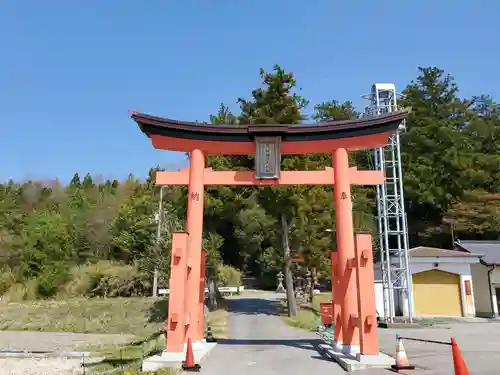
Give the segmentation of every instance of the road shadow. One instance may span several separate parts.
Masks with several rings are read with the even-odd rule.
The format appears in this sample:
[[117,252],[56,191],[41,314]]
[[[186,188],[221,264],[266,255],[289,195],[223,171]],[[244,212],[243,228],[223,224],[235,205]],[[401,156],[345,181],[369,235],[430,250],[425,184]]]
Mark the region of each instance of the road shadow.
[[[259,350],[259,346],[284,346],[297,348],[306,350],[317,351],[317,346],[323,342],[319,339],[219,339],[218,342],[219,345],[231,345],[236,346],[240,345],[245,346],[255,346],[254,350]],[[262,350],[266,350],[263,347]]]
[[244,298],[240,299],[228,300],[228,311],[235,314],[248,315],[257,315],[261,314],[266,315],[272,315],[276,316],[279,315],[282,308],[280,301],[276,300],[265,299],[259,298]]

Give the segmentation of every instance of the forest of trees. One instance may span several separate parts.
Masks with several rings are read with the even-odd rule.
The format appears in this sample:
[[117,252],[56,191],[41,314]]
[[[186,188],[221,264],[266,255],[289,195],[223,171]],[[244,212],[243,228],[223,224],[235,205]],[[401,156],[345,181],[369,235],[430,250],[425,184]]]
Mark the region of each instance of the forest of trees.
[[[150,294],[153,269],[158,266],[162,286],[168,279],[170,232],[184,229],[186,205],[186,188],[168,187],[164,189],[162,240],[157,244],[155,214],[158,210],[159,190],[154,183],[155,169],[151,169],[148,180],[141,181],[132,176],[124,181],[98,181],[90,176],[75,176],[68,185],[53,181],[8,182],[0,186],[0,293],[12,299],[23,299],[67,295],[102,296]],[[402,151],[405,194],[411,246],[422,245],[450,248],[452,226],[457,239],[498,239],[500,228],[500,108],[488,95],[466,98],[460,96],[457,84],[450,75],[436,67],[419,68],[416,77],[404,90],[405,99],[399,104],[411,109],[406,132],[402,137]],[[301,252],[306,262],[301,266],[313,268],[321,274],[328,275],[328,249],[335,245],[326,229],[333,228],[335,219],[332,187],[297,187],[284,188],[260,187],[211,187],[206,189],[205,208],[204,246],[208,255],[209,276],[223,280],[233,268],[251,272],[266,288],[275,286],[277,273],[284,268],[284,230],[290,248]],[[270,72],[261,71],[262,85],[244,99],[238,99],[240,113],[232,113],[224,103],[210,119],[198,119],[214,123],[299,123],[304,121],[341,120],[360,116],[361,109],[356,110],[350,101],[330,100],[313,105],[314,113],[308,120],[304,113],[310,102],[297,93],[294,75],[277,66]],[[353,191],[354,228],[374,231],[375,226],[374,188],[355,187]],[[283,170],[313,170],[331,166],[331,155],[283,156],[282,165]],[[208,156],[206,165],[216,170],[253,169],[253,156]],[[371,151],[353,153],[350,161],[361,169],[369,169],[373,165]]]

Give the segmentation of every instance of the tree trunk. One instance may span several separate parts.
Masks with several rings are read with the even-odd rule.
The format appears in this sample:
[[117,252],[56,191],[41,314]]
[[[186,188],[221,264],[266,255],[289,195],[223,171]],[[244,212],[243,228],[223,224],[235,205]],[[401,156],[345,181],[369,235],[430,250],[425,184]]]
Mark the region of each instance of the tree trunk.
[[309,300],[311,304],[312,304],[314,296],[314,291],[316,284],[317,277],[316,268],[314,268],[316,267],[312,268],[311,277],[311,283],[310,288],[308,292],[310,293]]
[[281,215],[282,229],[282,238],[284,254],[285,261],[284,272],[285,277],[286,289],[288,312],[288,316],[297,316],[297,305],[294,290],[293,283],[293,279],[291,269],[291,253],[289,245],[288,230],[288,225],[287,220],[284,214]]
[[209,278],[208,281],[208,307],[210,311],[213,311],[217,309],[218,305],[217,301],[218,301],[217,295],[218,291],[218,289],[216,286],[215,281],[213,278]]

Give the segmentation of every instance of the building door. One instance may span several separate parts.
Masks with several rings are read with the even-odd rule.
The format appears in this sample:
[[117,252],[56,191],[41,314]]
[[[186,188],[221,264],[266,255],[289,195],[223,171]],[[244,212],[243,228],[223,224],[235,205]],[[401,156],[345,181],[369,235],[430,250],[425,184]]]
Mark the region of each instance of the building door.
[[462,316],[462,309],[460,291],[460,279],[459,275],[454,274],[438,270],[429,270],[412,275],[414,297],[415,311],[417,315],[440,316]]

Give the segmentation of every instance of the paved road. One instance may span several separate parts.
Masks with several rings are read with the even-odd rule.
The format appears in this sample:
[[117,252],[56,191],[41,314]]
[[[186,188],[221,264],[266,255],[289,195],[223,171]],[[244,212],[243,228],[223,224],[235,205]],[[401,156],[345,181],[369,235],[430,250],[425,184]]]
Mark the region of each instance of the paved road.
[[320,374],[336,375],[346,373],[335,363],[322,358],[314,348],[314,344],[319,343],[314,333],[294,329],[285,325],[277,314],[279,302],[276,295],[264,295],[248,296],[231,300],[229,306],[229,339],[220,341],[216,348],[201,362],[202,370],[205,375],[264,375],[285,374],[289,375]]
[[[318,374],[336,375],[345,373],[336,363],[323,359],[314,348],[314,344],[318,343],[316,334],[294,329],[285,325],[276,314],[278,303],[275,295],[256,295],[235,299],[230,302],[229,329],[230,339],[222,341],[201,363],[203,373],[209,375],[231,375]],[[489,375],[499,373],[498,368],[500,361],[500,321],[488,321],[480,323],[460,322],[425,328],[413,329],[379,329],[381,351],[391,355],[395,355],[395,340],[396,332],[408,337],[449,342],[451,336],[456,338],[471,374]],[[448,375],[454,373],[450,346],[410,341],[405,341],[404,345],[411,364],[417,367],[419,374],[432,375]],[[369,369],[355,373],[361,375],[385,375],[391,373],[385,369]]]
[[[462,322],[445,324],[427,328],[394,330],[396,329],[379,330],[380,344],[381,350],[394,355],[395,347],[395,336],[398,332],[403,336],[431,340],[449,342],[451,337],[455,338],[460,348],[471,375],[487,375],[500,373],[499,369],[500,357],[500,321],[486,321],[479,323]],[[453,366],[451,350],[450,346],[404,340],[404,346],[411,364],[417,367],[419,375],[446,375],[453,374]],[[380,374],[374,371],[374,375]]]

